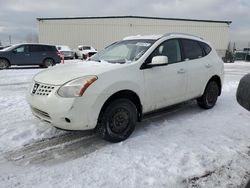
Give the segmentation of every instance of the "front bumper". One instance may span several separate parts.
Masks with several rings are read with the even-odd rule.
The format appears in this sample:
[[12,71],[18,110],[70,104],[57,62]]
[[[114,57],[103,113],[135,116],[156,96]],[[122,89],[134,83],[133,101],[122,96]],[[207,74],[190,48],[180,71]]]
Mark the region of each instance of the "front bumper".
[[87,130],[95,128],[97,121],[98,116],[96,113],[92,113],[91,110],[95,100],[95,96],[82,97],[74,98],[65,98],[61,97],[56,93],[60,86],[53,86],[53,90],[49,92],[44,92],[39,93],[38,88],[37,92],[28,94],[27,99],[33,114],[40,119],[48,122],[52,124],[52,126],[67,130]]

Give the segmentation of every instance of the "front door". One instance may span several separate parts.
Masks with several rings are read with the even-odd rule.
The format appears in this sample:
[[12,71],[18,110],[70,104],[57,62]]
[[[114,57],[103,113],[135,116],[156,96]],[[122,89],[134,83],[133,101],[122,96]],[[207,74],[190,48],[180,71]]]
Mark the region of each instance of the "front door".
[[30,53],[29,53],[27,45],[22,45],[20,46],[19,46],[12,51],[11,59],[12,59],[13,64],[18,65],[27,65],[31,64],[31,62]]
[[143,105],[144,112],[148,112],[152,111],[171,105],[184,101],[187,97],[187,75],[186,62],[182,61],[181,52],[179,43],[178,39],[172,39],[164,42],[157,47],[154,51],[148,58],[145,63],[151,62],[154,56],[168,56],[168,64],[163,66],[153,67],[143,70],[144,78],[145,96],[144,107]]

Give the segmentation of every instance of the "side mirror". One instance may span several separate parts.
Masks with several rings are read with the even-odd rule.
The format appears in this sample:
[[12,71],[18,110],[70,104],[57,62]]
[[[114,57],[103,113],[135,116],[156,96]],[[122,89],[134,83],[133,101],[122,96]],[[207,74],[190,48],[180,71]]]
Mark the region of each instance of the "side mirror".
[[148,64],[151,65],[156,66],[167,65],[168,63],[168,57],[166,56],[156,56],[152,58],[152,62]]
[[15,48],[12,52],[12,53],[16,54],[17,52]]

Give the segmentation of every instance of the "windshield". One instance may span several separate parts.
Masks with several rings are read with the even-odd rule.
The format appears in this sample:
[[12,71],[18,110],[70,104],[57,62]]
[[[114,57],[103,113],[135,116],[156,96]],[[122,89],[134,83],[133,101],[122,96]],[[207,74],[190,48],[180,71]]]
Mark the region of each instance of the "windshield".
[[119,63],[123,64],[124,63],[130,63],[139,59],[152,45],[156,40],[150,40],[142,39],[140,40],[126,40],[117,42],[107,47],[103,50],[92,56],[90,60],[98,61],[102,60],[106,61],[110,63]]
[[2,51],[9,51],[13,49],[19,45],[13,45],[8,47],[7,47],[1,50]]

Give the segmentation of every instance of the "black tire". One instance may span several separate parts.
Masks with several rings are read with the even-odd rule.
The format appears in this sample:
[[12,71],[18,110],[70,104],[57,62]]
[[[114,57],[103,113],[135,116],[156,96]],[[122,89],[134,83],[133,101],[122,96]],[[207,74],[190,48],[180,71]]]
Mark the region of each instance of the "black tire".
[[246,186],[245,188],[250,188],[250,179]]
[[10,65],[11,64],[7,61],[9,60],[3,59],[1,57],[0,62],[0,70],[4,69],[8,69]]
[[236,95],[237,100],[240,105],[249,111],[250,111],[250,74],[248,74],[241,78],[241,79],[239,83]]
[[55,63],[53,59],[49,58],[48,58],[44,60],[43,65],[44,68],[47,68],[55,65]]
[[125,99],[119,99],[115,100],[108,105],[104,111],[102,115],[100,115],[98,123],[96,129],[97,134],[98,134],[104,139],[111,142],[116,143],[122,141],[126,139],[131,135],[135,128],[137,120],[137,110],[135,105],[129,100],[124,98]]
[[203,94],[200,98],[197,99],[197,104],[202,108],[206,109],[210,109],[214,107],[216,103],[217,99],[219,95],[219,87],[216,81],[210,81],[207,85]]

